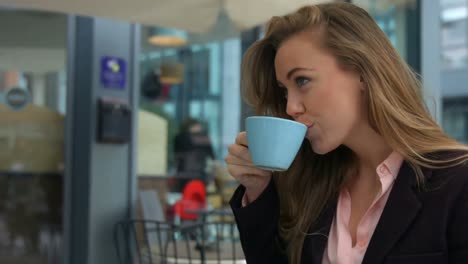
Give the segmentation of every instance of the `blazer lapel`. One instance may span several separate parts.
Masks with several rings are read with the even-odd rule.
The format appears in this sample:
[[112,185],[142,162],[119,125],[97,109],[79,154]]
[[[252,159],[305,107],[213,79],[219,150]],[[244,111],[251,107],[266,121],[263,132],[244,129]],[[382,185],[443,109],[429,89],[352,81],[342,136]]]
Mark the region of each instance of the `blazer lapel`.
[[336,212],[337,200],[334,200],[328,204],[323,211],[322,215],[318,218],[316,223],[309,228],[308,233],[304,241],[302,252],[301,263],[308,264],[321,264],[323,255],[327,244],[328,238],[329,233],[335,212]]
[[[416,177],[414,172],[410,166],[405,161],[402,165],[384,209],[367,249],[362,263],[367,263],[371,264],[378,263],[382,263],[384,259],[395,244],[404,233],[417,215],[421,207],[421,203],[415,193]],[[431,170],[422,170],[426,177],[430,174]]]

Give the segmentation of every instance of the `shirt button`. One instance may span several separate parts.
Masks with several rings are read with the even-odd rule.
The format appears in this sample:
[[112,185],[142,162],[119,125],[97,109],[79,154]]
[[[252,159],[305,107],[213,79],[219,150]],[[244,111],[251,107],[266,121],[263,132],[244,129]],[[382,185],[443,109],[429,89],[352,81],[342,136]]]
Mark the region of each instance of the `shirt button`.
[[385,167],[381,166],[380,169],[379,169],[381,173],[385,173],[386,171]]

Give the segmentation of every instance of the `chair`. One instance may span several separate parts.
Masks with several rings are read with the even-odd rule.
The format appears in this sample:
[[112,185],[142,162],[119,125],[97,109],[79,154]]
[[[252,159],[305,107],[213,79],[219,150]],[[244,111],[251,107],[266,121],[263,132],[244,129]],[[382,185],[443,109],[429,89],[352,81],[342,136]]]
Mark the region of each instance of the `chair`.
[[[140,202],[142,210],[143,219],[165,222],[166,220],[165,214],[157,192],[153,190],[146,190],[144,191],[140,191]],[[146,233],[140,232],[139,235],[141,236],[145,236],[149,243],[153,245],[157,243],[157,238],[155,232],[150,232]]]
[[[136,263],[143,264],[159,264],[182,263],[204,263],[202,252],[197,246],[197,242],[195,238],[200,237],[196,233],[199,229],[197,225],[191,225],[177,226],[163,221],[147,220],[125,220],[117,223],[114,228],[114,244],[120,264]],[[140,229],[147,235],[143,237],[137,235]],[[156,240],[151,242],[148,237],[156,237]]]
[[140,198],[140,203],[142,208],[143,214],[144,219],[148,219],[161,221],[165,221],[165,215],[162,204],[161,204],[157,191],[153,190],[145,190],[139,192]]
[[[190,264],[217,264],[228,263],[236,264],[245,263],[245,257],[242,250],[237,229],[235,222],[217,222],[197,223],[190,225],[179,226],[160,221],[142,220],[126,220],[115,224],[114,235],[115,244],[120,263],[159,264],[185,263]],[[145,233],[154,233],[157,238],[156,244],[152,244],[146,239],[141,239],[137,234],[138,229],[143,229]],[[130,255],[134,252],[134,258]],[[205,231],[210,230],[208,235]],[[135,245],[133,250],[131,245]],[[122,249],[125,250],[123,255]]]
[[182,195],[182,199],[175,203],[174,208],[175,213],[182,221],[187,220],[197,220],[197,215],[192,213],[188,213],[187,210],[194,210],[199,209],[206,208],[206,190],[205,186],[203,182],[199,180],[192,180],[185,186]]

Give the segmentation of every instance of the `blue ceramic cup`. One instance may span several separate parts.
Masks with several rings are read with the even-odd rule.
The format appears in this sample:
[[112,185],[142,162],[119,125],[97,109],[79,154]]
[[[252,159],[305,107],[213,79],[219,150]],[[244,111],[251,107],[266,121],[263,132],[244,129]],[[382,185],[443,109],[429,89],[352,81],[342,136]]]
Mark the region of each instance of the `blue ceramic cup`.
[[304,139],[307,128],[304,124],[290,120],[281,118],[262,116],[254,116],[246,118],[246,130],[248,146],[251,156],[253,164],[260,168],[273,171],[284,171],[288,169],[295,157]]

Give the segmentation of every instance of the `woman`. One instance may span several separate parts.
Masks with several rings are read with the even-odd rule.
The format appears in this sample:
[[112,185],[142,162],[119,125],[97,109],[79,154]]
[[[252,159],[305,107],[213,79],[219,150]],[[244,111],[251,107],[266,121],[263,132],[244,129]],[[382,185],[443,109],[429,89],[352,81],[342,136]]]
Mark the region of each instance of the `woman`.
[[229,171],[241,184],[233,196],[231,204],[237,222],[247,263],[468,263],[468,167],[464,164],[468,159],[468,148],[448,137],[431,117],[423,102],[419,81],[369,15],[363,9],[347,3],[331,3],[305,7],[292,14],[272,18],[268,26],[266,36],[251,47],[244,56],[242,85],[246,99],[260,114],[293,119],[308,126],[305,140],[291,167],[285,172],[273,173],[252,167],[245,131],[238,135],[226,158]]

